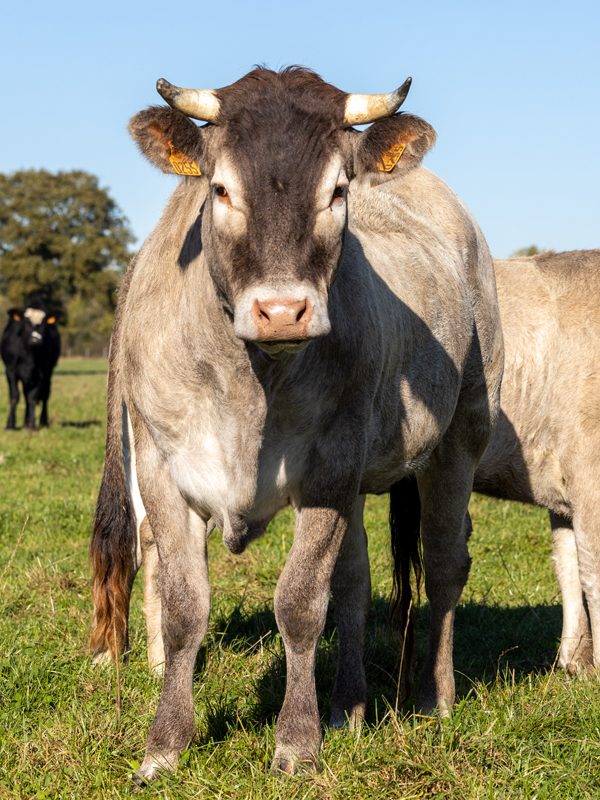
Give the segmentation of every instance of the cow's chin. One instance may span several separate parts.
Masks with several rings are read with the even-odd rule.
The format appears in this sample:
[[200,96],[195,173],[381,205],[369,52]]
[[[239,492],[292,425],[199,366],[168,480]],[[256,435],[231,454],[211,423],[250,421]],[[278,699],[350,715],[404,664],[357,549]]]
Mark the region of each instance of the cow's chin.
[[294,340],[279,342],[275,342],[271,343],[267,342],[255,342],[259,348],[269,355],[276,355],[284,352],[286,353],[295,354],[301,352],[312,340],[308,339],[298,341]]

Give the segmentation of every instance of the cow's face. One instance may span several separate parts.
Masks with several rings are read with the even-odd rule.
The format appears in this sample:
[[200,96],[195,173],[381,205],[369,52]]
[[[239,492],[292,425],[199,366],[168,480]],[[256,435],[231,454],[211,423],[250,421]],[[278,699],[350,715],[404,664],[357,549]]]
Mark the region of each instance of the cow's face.
[[261,130],[263,135],[241,139],[226,128],[215,137],[214,161],[202,224],[203,247],[209,270],[224,301],[233,314],[234,333],[243,340],[255,342],[269,352],[300,350],[312,339],[326,335],[330,329],[327,305],[329,290],[335,278],[340,261],[347,221],[348,164],[353,154],[344,137],[330,126],[316,138],[319,147],[310,149],[310,129],[292,139],[287,146],[282,143],[281,128],[275,121]]
[[[360,113],[356,121],[363,122],[364,96],[346,95],[306,70],[289,70],[279,74],[257,69],[235,84],[205,96],[216,107],[214,124],[199,129],[182,113],[168,109],[149,109],[134,117],[129,128],[144,153],[166,172],[177,171],[177,164],[192,164],[208,181],[208,191],[202,210],[202,250],[222,302],[232,315],[234,333],[244,341],[255,342],[267,352],[297,352],[313,339],[329,333],[328,296],[340,264],[347,224],[347,202],[350,180],[360,175],[370,176],[371,186],[396,175],[381,170],[381,157],[393,146],[401,132],[409,148],[404,167],[418,161],[422,155],[416,142],[427,127],[427,149],[436,137],[431,128],[417,118],[393,117],[384,131],[375,124],[363,134],[351,129],[346,113],[352,99]],[[407,132],[407,120],[417,120],[424,130]]]
[[55,324],[57,318],[48,314],[43,309],[27,307],[23,313],[23,318],[24,332],[27,343],[33,348],[39,347],[43,340],[45,331],[48,326]]

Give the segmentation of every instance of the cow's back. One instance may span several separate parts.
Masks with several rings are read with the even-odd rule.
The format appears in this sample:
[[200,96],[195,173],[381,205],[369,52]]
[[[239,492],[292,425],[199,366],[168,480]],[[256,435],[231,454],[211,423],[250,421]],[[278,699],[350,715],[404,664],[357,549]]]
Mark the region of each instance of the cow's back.
[[475,490],[494,496],[537,504],[570,517],[575,475],[595,474],[600,448],[594,446],[600,421],[600,250],[556,254],[551,252],[529,257],[494,261],[505,345],[505,369],[502,390],[500,419],[475,476]]

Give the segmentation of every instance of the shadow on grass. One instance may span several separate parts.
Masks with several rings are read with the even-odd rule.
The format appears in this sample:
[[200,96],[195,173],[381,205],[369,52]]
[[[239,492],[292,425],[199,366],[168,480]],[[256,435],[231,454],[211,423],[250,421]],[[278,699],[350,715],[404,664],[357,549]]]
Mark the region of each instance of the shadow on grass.
[[[562,621],[562,606],[544,605],[509,608],[472,603],[459,606],[456,613],[454,655],[457,701],[468,695],[474,683],[489,683],[515,675],[515,680],[532,673],[537,674],[548,671],[555,664]],[[238,605],[229,616],[214,617],[211,627],[212,634],[201,649],[196,665],[196,674],[199,682],[206,666],[207,655],[213,648],[232,649],[240,653],[250,653],[256,648],[264,648],[266,665],[246,689],[255,699],[240,712],[237,698],[229,693],[205,699],[206,707],[204,731],[197,741],[199,745],[221,740],[239,723],[260,729],[274,721],[284,701],[286,675],[284,651],[272,608],[266,607],[257,612],[246,614]],[[400,644],[398,635],[389,629],[387,599],[375,598],[370,609],[365,640],[365,666],[369,697],[366,721],[374,722],[395,706],[399,665]],[[323,723],[327,723],[337,662],[337,637],[331,603],[325,627],[317,652],[316,677],[319,706]],[[429,605],[424,603],[418,615],[417,630],[417,661],[415,687],[426,652],[429,623]],[[410,709],[415,699],[414,695],[405,708]]]
[[70,370],[65,370],[58,368],[53,372],[54,377],[58,375],[75,376],[105,375],[107,374],[107,369]]
[[68,427],[72,428],[85,429],[92,427],[101,426],[102,422],[99,420],[93,419],[95,420],[77,421],[64,421],[60,423],[62,428]]

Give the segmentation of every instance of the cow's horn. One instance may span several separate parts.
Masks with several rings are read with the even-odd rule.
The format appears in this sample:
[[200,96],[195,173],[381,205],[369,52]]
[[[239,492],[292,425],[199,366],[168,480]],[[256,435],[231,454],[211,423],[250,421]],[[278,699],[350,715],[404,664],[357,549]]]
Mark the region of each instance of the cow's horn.
[[157,90],[170,106],[181,111],[188,116],[196,119],[212,123],[216,122],[219,114],[220,103],[214,90],[199,90],[180,88],[173,85],[163,79],[158,79],[157,84]]
[[412,79],[410,76],[397,91],[386,94],[348,94],[346,101],[344,123],[349,126],[370,123],[393,115],[400,107],[404,101],[411,86]]

